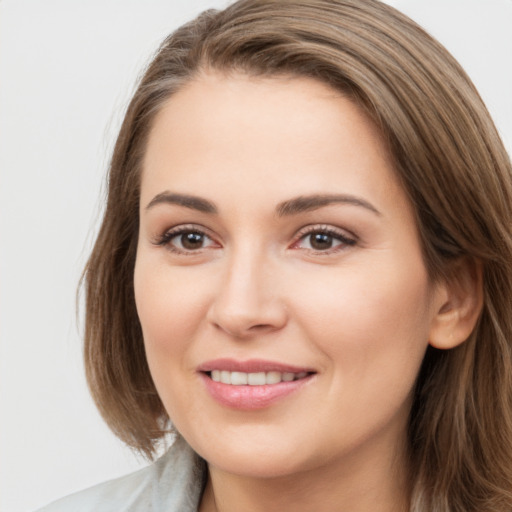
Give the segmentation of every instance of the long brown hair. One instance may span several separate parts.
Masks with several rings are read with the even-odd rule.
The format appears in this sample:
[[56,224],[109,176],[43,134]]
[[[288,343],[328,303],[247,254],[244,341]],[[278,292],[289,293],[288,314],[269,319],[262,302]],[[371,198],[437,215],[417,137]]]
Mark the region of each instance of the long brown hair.
[[169,419],[154,387],[145,357],[142,335],[134,300],[133,273],[136,254],[141,163],[154,116],[172,94],[207,69],[222,72],[236,71],[252,75],[281,75],[313,77],[348,95],[366,111],[379,126],[394,156],[396,172],[414,207],[427,268],[432,280],[449,278],[449,263],[461,257],[479,261],[483,267],[484,305],[477,327],[466,342],[452,350],[428,349],[417,381],[409,428],[409,444],[412,487],[411,510],[415,512],[511,511],[512,505],[512,173],[510,160],[486,109],[472,83],[451,55],[412,21],[394,9],[375,0],[242,0],[222,11],[208,11],[167,37],[143,76],[126,113],[111,160],[107,204],[102,225],[84,274],[86,297],[85,360],[90,389],[105,420],[125,443],[152,458],[156,444],[170,428]]

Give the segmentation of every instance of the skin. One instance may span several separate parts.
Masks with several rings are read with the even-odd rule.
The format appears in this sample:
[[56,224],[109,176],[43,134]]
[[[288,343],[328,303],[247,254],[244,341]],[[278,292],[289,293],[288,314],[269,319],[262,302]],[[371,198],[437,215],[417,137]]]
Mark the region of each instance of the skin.
[[[439,336],[440,314],[451,310],[447,286],[430,283],[424,263],[412,208],[395,176],[392,160],[380,134],[368,117],[351,101],[322,83],[306,78],[259,78],[211,73],[202,75],[169,99],[156,118],[147,146],[141,182],[140,232],[135,272],[135,294],[150,369],[161,399],[176,428],[209,465],[209,477],[201,511],[313,510],[394,511],[407,508],[406,428],[413,385],[430,338]],[[302,389],[258,411],[239,410],[221,405],[208,394],[196,367],[205,361],[224,357],[245,360],[257,358],[313,368],[316,373]],[[314,209],[279,215],[276,209],[285,201],[313,194],[343,194],[359,201],[331,203]],[[217,214],[157,199],[164,193],[192,195],[214,203]],[[164,237],[170,230],[180,226],[206,234],[193,249],[183,249],[181,235]],[[324,233],[326,227],[336,231],[330,248],[314,246],[311,232]]]

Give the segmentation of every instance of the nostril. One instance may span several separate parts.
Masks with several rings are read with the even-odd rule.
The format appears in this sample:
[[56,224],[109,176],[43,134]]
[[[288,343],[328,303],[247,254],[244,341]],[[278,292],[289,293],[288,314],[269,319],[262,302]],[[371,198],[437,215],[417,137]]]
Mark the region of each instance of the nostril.
[[244,338],[253,336],[257,334],[264,334],[282,328],[286,324],[287,318],[286,311],[280,301],[255,300],[257,296],[245,301],[233,295],[220,296],[212,303],[207,316],[208,321],[215,329],[219,329],[236,338]]

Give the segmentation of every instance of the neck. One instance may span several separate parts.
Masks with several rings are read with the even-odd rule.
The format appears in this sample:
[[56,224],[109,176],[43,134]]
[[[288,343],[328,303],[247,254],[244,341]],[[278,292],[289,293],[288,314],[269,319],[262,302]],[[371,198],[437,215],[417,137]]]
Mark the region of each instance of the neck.
[[241,510],[245,512],[274,512],[286,510],[297,512],[316,510],[324,512],[375,512],[405,512],[408,508],[409,498],[405,449],[391,450],[386,455],[374,445],[373,449],[365,450],[365,454],[352,454],[318,468],[314,468],[290,475],[268,478],[255,477],[232,474],[210,465],[208,479],[199,512],[233,512]]

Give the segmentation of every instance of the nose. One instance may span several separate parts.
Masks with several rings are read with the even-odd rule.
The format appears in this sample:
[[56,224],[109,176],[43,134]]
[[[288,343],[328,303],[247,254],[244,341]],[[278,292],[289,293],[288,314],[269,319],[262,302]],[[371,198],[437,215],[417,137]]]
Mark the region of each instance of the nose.
[[288,321],[287,309],[278,289],[278,269],[264,261],[264,259],[251,256],[244,257],[240,255],[232,259],[226,266],[226,270],[219,278],[220,285],[218,291],[209,309],[207,317],[209,322],[219,329],[231,336],[240,339],[249,338],[282,329]]

